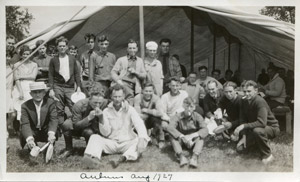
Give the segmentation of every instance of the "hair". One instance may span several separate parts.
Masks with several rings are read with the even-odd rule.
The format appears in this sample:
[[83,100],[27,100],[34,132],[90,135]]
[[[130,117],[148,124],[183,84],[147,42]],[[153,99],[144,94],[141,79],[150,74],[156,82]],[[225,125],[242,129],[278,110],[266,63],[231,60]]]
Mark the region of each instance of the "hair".
[[98,42],[109,41],[109,39],[107,35],[102,35],[98,37]]
[[85,41],[88,42],[91,40],[89,39],[94,39],[92,40],[96,41],[96,36],[94,34],[86,33],[84,37]]
[[56,42],[56,46],[57,45],[61,42],[65,42],[67,46],[68,44],[68,39],[63,36],[59,36],[61,37],[57,38],[55,42]]
[[229,69],[227,69],[225,73],[225,74],[229,73],[233,74],[233,71]]
[[49,45],[47,50],[48,54],[55,53],[57,52],[57,50],[55,46],[53,45]]
[[195,105],[196,103],[195,99],[193,99],[193,98],[189,96],[190,97],[185,98],[183,102],[185,104],[189,106],[191,105]]
[[194,71],[190,71],[188,74],[188,75],[193,74],[197,75],[198,74]]
[[174,54],[170,57],[175,57],[178,61],[179,59],[180,61],[179,56],[180,55]]
[[223,86],[224,88],[227,87],[231,86],[232,87],[235,89],[237,88],[237,84],[236,83],[231,81],[226,81],[228,82],[225,82]]
[[208,81],[208,82],[206,86],[207,88],[209,84],[214,83],[215,83],[216,87],[218,87],[218,84],[216,80],[212,80]]
[[69,45],[69,50],[76,50],[77,51],[78,50],[77,46],[73,45],[71,45],[70,47]]
[[[44,40],[40,40],[36,41],[35,46],[36,44],[36,48],[37,48],[45,42]],[[48,45],[44,44],[45,47]]]
[[117,84],[112,87],[111,88],[111,93],[114,93],[112,92],[117,91],[122,90],[125,95],[125,90],[123,86],[119,84]]
[[94,84],[90,87],[89,94],[91,99],[93,96],[99,96],[97,97],[101,96],[104,97],[105,95],[105,91],[102,86],[96,85],[98,84]]
[[280,68],[274,66],[270,66],[267,68],[267,70],[271,70],[275,72],[276,74]]
[[31,50],[28,45],[24,45],[20,47],[19,55],[22,56],[25,51],[27,51],[31,52]]
[[172,42],[171,41],[169,38],[164,38],[160,40],[160,44],[164,43],[162,42],[169,43],[171,45]]
[[207,72],[208,68],[205,66],[200,66],[198,69],[198,71],[205,69]]
[[241,88],[245,87],[245,82],[246,84],[247,80],[243,80],[245,81],[242,81],[241,86]]
[[214,71],[213,69],[211,73],[213,74],[214,72],[218,72],[218,74],[221,74],[221,71],[218,69],[214,69]]
[[16,42],[16,38],[12,35],[8,35],[6,38],[6,40],[10,39],[14,39]]
[[180,82],[180,79],[178,77],[174,76],[169,78],[169,83],[171,83],[171,81]]
[[256,90],[258,87],[258,86],[256,82],[252,80],[249,80],[245,82],[244,87],[246,87],[253,86]]
[[155,88],[154,84],[150,82],[147,82],[143,84],[143,89],[147,87],[152,87],[154,89]]
[[129,39],[127,46],[128,45],[132,43],[134,43],[138,46],[136,47],[139,47],[138,42],[133,39]]

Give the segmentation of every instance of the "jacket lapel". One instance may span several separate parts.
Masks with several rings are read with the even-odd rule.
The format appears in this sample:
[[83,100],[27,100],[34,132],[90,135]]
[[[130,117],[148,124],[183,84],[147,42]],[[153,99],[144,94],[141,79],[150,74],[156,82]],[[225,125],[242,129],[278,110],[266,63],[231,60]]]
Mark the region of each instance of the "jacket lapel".
[[54,68],[56,68],[56,72],[59,73],[60,67],[60,63],[58,55],[56,58],[55,56],[55,62],[57,66]]
[[30,115],[31,119],[35,126],[37,125],[37,114],[35,106],[32,99],[31,99],[28,106],[29,107]]
[[73,64],[74,59],[73,61],[72,57],[67,55],[69,59],[69,69],[70,79],[73,74],[72,70],[73,71],[74,71],[73,66],[77,63]]
[[42,105],[40,112],[41,112],[40,115],[40,126],[42,127],[44,125],[45,119],[47,115],[48,106],[47,103],[47,99],[44,99]]

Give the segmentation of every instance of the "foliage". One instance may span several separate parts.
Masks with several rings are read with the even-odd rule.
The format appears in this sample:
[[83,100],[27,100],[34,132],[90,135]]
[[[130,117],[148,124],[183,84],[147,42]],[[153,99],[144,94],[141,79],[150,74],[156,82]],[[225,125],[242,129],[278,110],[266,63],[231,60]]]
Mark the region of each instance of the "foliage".
[[16,37],[17,41],[17,42],[23,39],[27,36],[29,32],[28,30],[30,26],[31,20],[33,20],[33,17],[31,13],[29,13],[27,9],[23,10],[22,10],[20,6],[6,6],[6,31],[7,35],[12,35]]
[[269,16],[274,18],[274,19],[283,21],[295,24],[295,7],[289,6],[273,6],[271,7],[265,7],[260,10],[260,14]]

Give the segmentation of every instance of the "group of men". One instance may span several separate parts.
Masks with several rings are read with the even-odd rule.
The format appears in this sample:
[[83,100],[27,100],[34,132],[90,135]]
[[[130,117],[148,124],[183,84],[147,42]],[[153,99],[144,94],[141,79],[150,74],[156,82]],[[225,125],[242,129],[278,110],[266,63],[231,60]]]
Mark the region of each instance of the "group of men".
[[[256,83],[250,80],[245,82],[242,87],[245,94],[245,98],[236,94],[237,84],[228,80],[223,86],[214,78],[207,76],[207,67],[203,66],[199,67],[200,79],[196,78],[196,72],[190,72],[186,82],[182,86],[180,80],[182,74],[177,55],[170,56],[169,49],[171,42],[168,38],[160,41],[161,51],[159,55],[157,54],[158,44],[153,41],[146,43],[147,55],[144,60],[137,56],[138,44],[135,40],[129,40],[127,47],[127,55],[117,59],[113,53],[108,52],[109,40],[107,36],[103,35],[98,37],[99,51],[95,51],[94,46],[97,37],[92,34],[88,34],[84,37],[90,49],[79,57],[81,61],[77,64],[76,58],[68,54],[68,40],[60,36],[56,41],[58,55],[50,60],[48,71],[48,88],[44,82],[35,82],[30,85],[32,99],[28,100],[22,105],[21,126],[21,134],[22,148],[26,143],[30,150],[35,146],[38,141],[54,143],[57,138],[57,131],[60,130],[64,136],[66,150],[58,157],[65,158],[73,154],[72,139],[74,135],[84,137],[87,144],[82,162],[86,168],[98,168],[103,153],[111,154],[122,153],[121,157],[113,163],[114,167],[127,160],[136,160],[146,148],[149,141],[153,143],[157,142],[160,149],[166,145],[166,140],[169,139],[181,166],[188,164],[192,167],[197,167],[198,159],[204,144],[204,140],[209,133],[205,118],[218,121],[219,126],[224,126],[225,131],[215,131],[209,134],[216,135],[226,132],[231,132],[233,140],[238,140],[237,151],[247,150],[251,144],[256,144],[262,155],[262,162],[267,163],[273,160],[268,140],[278,135],[279,131],[278,123],[265,100],[258,95],[258,87]],[[71,99],[71,94],[86,89],[88,98],[79,101],[74,104]],[[190,161],[182,151],[182,144],[193,151]],[[65,106],[68,106],[72,114],[65,117]],[[220,117],[215,112],[219,109],[226,114]],[[88,84],[90,88],[84,88],[84,84]],[[46,95],[49,90],[49,97]]]

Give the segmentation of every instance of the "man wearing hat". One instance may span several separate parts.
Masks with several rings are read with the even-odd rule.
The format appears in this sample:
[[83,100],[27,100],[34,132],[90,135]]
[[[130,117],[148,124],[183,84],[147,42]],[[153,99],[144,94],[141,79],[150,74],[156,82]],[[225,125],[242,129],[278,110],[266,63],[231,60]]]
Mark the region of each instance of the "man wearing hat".
[[150,41],[146,43],[146,52],[147,54],[145,60],[144,59],[145,69],[147,74],[146,78],[146,82],[149,82],[153,84],[155,88],[156,95],[160,96],[162,95],[163,87],[163,78],[164,78],[163,74],[162,65],[160,61],[156,59],[157,53],[158,44],[157,43],[153,41]]
[[33,98],[22,104],[21,109],[21,131],[20,140],[21,146],[23,149],[26,143],[30,150],[35,146],[36,146],[36,142],[47,142],[54,143],[55,139],[56,139],[55,135],[58,125],[58,121],[56,109],[55,105],[54,100],[50,98],[45,96],[48,89],[44,82],[34,82],[30,84],[30,94]]

